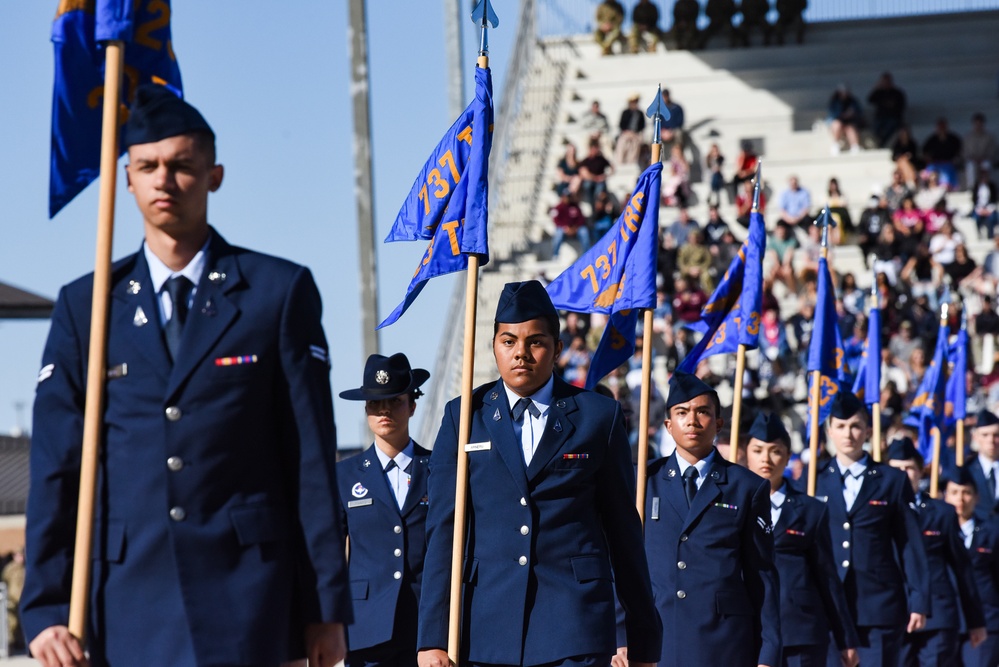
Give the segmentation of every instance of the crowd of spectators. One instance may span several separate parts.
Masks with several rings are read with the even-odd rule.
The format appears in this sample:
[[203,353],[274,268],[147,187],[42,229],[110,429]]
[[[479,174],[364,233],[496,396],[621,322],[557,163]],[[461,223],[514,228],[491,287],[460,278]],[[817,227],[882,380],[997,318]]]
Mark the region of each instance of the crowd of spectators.
[[[685,50],[704,49],[714,38],[722,38],[729,47],[749,47],[754,33],[760,32],[763,45],[768,46],[773,42],[783,44],[790,35],[798,44],[803,42],[805,26],[804,14],[808,0],[742,0],[741,4],[733,0],[706,0],[703,5],[696,0],[676,0],[673,6],[669,29],[660,28],[661,17],[658,7],[650,0],[638,0],[631,9],[631,31],[626,35],[623,28],[627,10],[619,0],[604,0],[596,8],[594,38],[604,55],[612,55],[615,51],[637,53],[643,51],[654,52],[661,43],[666,48]],[[708,22],[702,30],[697,26],[702,17]],[[771,10],[776,10],[776,20],[772,22],[769,17]]]
[[[816,305],[819,258],[822,253],[819,228],[812,223],[826,205],[836,224],[829,253],[846,368],[856,374],[866,338],[870,288],[873,277],[882,318],[883,413],[889,425],[899,426],[929,364],[937,337],[940,303],[949,300],[951,333],[957,332],[965,313],[972,343],[968,379],[969,407],[999,403],[999,365],[993,363],[999,326],[995,303],[999,281],[999,242],[980,266],[972,258],[955,216],[974,218],[980,239],[995,237],[998,189],[991,175],[997,147],[983,115],[975,113],[963,138],[950,129],[945,117],[937,122],[933,134],[918,143],[905,123],[906,97],[886,72],[868,96],[871,122],[857,121],[856,136],[842,123],[841,137],[853,147],[869,129],[872,140],[893,150],[883,184],[857,197],[866,201],[859,215],[834,174],[822,193],[811,193],[795,175],[775,191],[764,183],[759,202],[768,224],[759,351],[746,371],[744,402],[782,410],[807,402],[804,379]],[[669,374],[696,343],[698,335],[684,325],[698,321],[703,307],[739,249],[733,226],[748,227],[753,198],[753,176],[760,157],[752,141],[743,141],[734,160],[728,161],[716,142],[696,150],[684,128],[683,107],[662,91],[671,116],[661,132],[663,171],[658,258],[658,290],[653,329],[653,356],[659,368]],[[552,255],[557,256],[566,238],[575,238],[582,253],[614,224],[630,191],[612,192],[606,177],[627,165],[637,169],[648,163],[650,136],[637,94],[626,99],[615,130],[596,101],[579,121],[588,141],[586,157],[577,161],[575,145],[566,142],[553,187],[562,198],[552,210],[556,226]],[[570,313],[559,368],[569,383],[584,385],[606,318]],[[631,361],[607,377],[606,383],[618,399],[638,410],[642,340]],[[836,269],[835,245],[856,244],[865,256],[864,276]],[[702,364],[697,373],[712,383],[729,382],[735,362],[725,359]],[[970,193],[971,210],[956,210],[951,201],[957,191]],[[652,428],[658,431],[663,398],[654,390]],[[702,198],[695,198],[691,184],[695,171]],[[857,116],[865,118],[864,109],[851,102]]]

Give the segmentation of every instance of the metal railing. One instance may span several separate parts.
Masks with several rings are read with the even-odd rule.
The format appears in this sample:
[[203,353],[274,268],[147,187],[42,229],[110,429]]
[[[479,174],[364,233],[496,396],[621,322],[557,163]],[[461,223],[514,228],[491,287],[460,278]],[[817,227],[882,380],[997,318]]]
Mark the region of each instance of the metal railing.
[[[809,0],[804,16],[806,21],[812,23],[869,19],[881,19],[913,16],[995,10],[999,9],[999,0]],[[539,0],[537,4],[538,18],[538,36],[561,36],[591,33],[594,27],[596,9],[601,0]],[[675,0],[653,0],[660,13],[660,28],[667,30],[672,23],[672,16]],[[624,29],[631,29],[630,13],[634,2],[627,2]],[[703,14],[704,0],[699,0],[703,10],[699,20],[699,26],[704,27],[708,20]],[[771,22],[777,18],[776,11],[772,9],[769,16]]]

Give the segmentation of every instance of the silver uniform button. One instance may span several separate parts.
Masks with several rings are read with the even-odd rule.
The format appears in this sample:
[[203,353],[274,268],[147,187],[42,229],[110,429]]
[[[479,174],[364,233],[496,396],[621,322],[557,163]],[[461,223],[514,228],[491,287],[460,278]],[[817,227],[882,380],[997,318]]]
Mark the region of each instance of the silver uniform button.
[[849,530],[851,526],[852,525],[848,522],[844,522],[843,527],[844,530]]
[[403,574],[399,571],[395,571],[393,575],[394,579],[398,580],[401,579],[402,575]]
[[687,565],[684,561],[679,561],[677,565],[678,569],[682,570],[686,569]]
[[677,598],[681,599],[685,599],[686,595],[685,591],[681,590],[678,590],[676,596],[677,594]]
[[529,534],[529,530],[528,526],[525,525],[520,528],[520,533],[525,536]]
[[841,544],[844,549],[848,549],[850,547],[850,543],[849,541],[845,541]]
[[686,542],[688,540],[688,536],[686,534],[682,534],[680,537],[680,541],[682,542]]
[[528,562],[526,556],[521,556],[518,561],[518,562],[521,566],[525,566]]
[[521,505],[526,507],[527,506],[527,502],[525,497],[523,497],[520,499],[520,503]]
[[848,568],[850,565],[850,561],[846,560],[845,559],[842,563],[842,567],[844,568]]
[[184,466],[184,462],[182,458],[176,456],[172,456],[167,459],[167,466],[170,471],[176,472],[181,470]]
[[401,526],[397,525],[393,528],[394,533],[399,534],[403,531],[402,530]]
[[172,520],[179,522],[185,520],[186,516],[186,511],[181,507],[174,507],[169,510],[169,515]]
[[170,406],[166,408],[165,413],[166,418],[170,421],[176,422],[181,418],[182,414],[181,410],[175,406]]
[[402,553],[402,550],[398,548],[397,547],[394,551],[394,556],[397,557],[401,557]]

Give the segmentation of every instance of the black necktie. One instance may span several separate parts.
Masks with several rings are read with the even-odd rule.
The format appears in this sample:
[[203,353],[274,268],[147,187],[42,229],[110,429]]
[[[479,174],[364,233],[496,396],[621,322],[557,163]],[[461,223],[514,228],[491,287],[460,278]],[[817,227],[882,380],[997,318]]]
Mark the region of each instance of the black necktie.
[[167,345],[172,359],[176,359],[179,350],[183,328],[189,310],[188,303],[193,286],[190,280],[183,276],[176,276],[169,279],[165,284],[165,288],[171,298],[173,312],[172,316],[165,326],[164,332]]
[[690,466],[683,474],[685,495],[689,506],[690,506],[697,492],[697,486],[696,481],[699,474],[697,470],[694,466]]
[[394,459],[390,459],[390,460],[386,466],[385,465],[384,472],[386,473],[390,472],[394,468],[398,467],[396,462]]
[[531,415],[536,418],[540,417],[540,411],[530,398],[520,398],[514,405],[512,409],[512,417],[515,423],[521,421],[525,411],[530,412]]
[[988,485],[991,492],[992,499],[996,498],[996,481],[995,470],[994,466],[990,467],[988,475],[987,474]]

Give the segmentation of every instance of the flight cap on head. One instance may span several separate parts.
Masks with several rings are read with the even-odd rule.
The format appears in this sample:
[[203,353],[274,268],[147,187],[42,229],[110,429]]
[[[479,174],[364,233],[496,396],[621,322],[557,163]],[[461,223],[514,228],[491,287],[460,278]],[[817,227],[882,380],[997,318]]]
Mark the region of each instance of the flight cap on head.
[[790,449],[790,437],[779,416],[774,413],[768,414],[760,411],[757,415],[747,433],[750,438],[755,438],[763,442],[772,443],[781,442]]
[[849,419],[861,411],[866,415],[866,410],[863,402],[859,399],[851,392],[847,390],[842,390],[837,393],[833,399],[830,416],[839,419]]
[[548,293],[539,281],[535,280],[520,282],[512,282],[505,285],[498,301],[495,318],[495,322],[511,324],[520,323],[540,318],[554,321],[558,324],[558,314]]
[[912,460],[917,461],[918,464],[923,465],[924,459],[917,449],[912,439],[908,436],[904,436],[893,439],[887,449],[885,456],[886,460],[894,460],[907,461]]
[[413,392],[431,376],[425,369],[412,369],[409,361],[405,354],[397,353],[389,357],[378,354],[369,355],[365,365],[362,386],[359,388],[347,390],[340,393],[340,397],[349,400],[382,400],[392,398]]
[[691,400],[701,395],[709,393],[713,394],[717,402],[717,394],[713,388],[695,375],[677,370],[671,377],[669,383],[669,393],[666,406],[667,412],[674,406]]
[[941,475],[943,482],[945,488],[947,481],[961,486],[970,486],[977,494],[977,489],[974,478],[969,468],[967,466],[959,468],[955,467],[949,469]]
[[984,409],[977,413],[975,428],[999,424],[999,418],[989,410]]
[[205,132],[214,137],[214,133],[200,112],[164,85],[152,84],[143,84],[137,88],[135,100],[131,107],[128,121],[125,128],[123,145],[125,149],[138,144],[152,143],[174,136],[196,132]]

